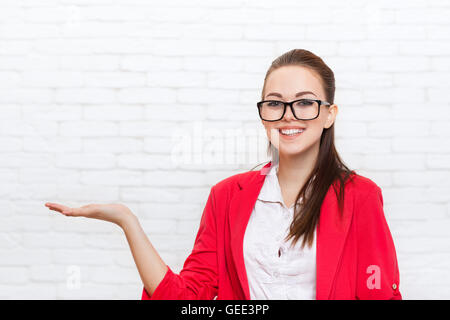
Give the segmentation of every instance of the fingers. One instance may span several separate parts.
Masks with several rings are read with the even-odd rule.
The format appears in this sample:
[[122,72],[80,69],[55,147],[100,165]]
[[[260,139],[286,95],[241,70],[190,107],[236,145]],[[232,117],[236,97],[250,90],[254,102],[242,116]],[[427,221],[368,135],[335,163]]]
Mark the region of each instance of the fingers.
[[57,211],[62,213],[65,210],[69,209],[68,207],[60,204],[54,203],[46,203],[45,206],[49,208],[51,210]]
[[78,208],[71,208],[60,204],[54,203],[45,203],[45,206],[49,208],[50,210],[57,211],[67,216],[74,216],[79,215],[80,211]]

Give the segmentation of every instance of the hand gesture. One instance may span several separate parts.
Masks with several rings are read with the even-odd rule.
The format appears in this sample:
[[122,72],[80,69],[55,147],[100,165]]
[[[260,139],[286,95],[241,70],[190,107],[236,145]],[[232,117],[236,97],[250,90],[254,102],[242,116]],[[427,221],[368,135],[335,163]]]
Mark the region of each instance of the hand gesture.
[[131,210],[127,206],[120,204],[89,204],[81,207],[75,208],[68,207],[61,204],[47,202],[45,206],[52,210],[59,212],[67,216],[82,217],[98,219],[111,222],[116,224],[122,226],[123,221],[128,217],[132,215]]

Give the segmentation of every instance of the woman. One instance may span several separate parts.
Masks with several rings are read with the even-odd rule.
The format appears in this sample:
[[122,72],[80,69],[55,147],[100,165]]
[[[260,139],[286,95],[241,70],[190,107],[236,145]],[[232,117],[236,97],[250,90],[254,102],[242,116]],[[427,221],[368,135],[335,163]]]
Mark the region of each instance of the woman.
[[179,274],[174,273],[163,261],[147,238],[136,217],[126,206],[117,204],[84,206],[80,208],[69,208],[60,204],[46,203],[48,207],[69,216],[82,216],[110,221],[123,228],[144,286],[141,299],[402,299],[399,289],[399,273],[394,243],[383,213],[383,200],[381,190],[374,182],[349,170],[340,159],[334,144],[334,123],[338,109],[334,103],[335,83],[333,71],[319,57],[306,50],[294,49],[275,59],[265,76],[261,99],[257,104],[259,115],[267,133],[272,160],[261,169],[237,174],[219,182],[212,187],[203,212],[193,249]]

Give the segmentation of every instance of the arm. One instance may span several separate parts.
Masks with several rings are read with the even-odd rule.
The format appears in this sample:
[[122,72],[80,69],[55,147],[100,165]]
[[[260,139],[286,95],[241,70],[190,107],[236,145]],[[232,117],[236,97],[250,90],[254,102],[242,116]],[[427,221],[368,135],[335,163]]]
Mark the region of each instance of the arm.
[[213,299],[217,292],[216,224],[214,192],[212,188],[200,222],[200,225],[192,252],[186,261],[182,270],[179,275],[174,273],[163,261],[146,236],[137,219],[128,207],[120,204],[91,204],[76,208],[71,208],[60,204],[47,202],[45,206],[66,216],[91,218],[98,219],[114,223],[123,229],[144,286],[142,299]]
[[192,300],[196,299],[203,300],[213,299],[217,294],[218,284],[216,237],[216,212],[215,207],[214,186],[210,193],[205,207],[202,216],[192,252],[186,260],[180,273],[176,274],[168,266],[168,271],[153,293],[147,291],[145,285],[142,294],[142,299],[145,300],[149,299],[182,300],[188,299]]
[[380,299],[389,299],[398,300],[403,299],[399,290],[399,271],[395,247],[383,210],[383,199],[381,189],[377,186],[369,192],[359,207],[359,211],[356,218],[358,236],[357,251],[358,260],[357,263],[357,279],[356,298],[373,300]]
[[144,286],[149,292],[153,292],[157,286],[162,280],[168,269],[146,236],[138,221],[137,217],[133,214],[129,208],[121,204],[91,204],[83,206],[79,208],[70,208],[64,205],[49,202],[45,204],[50,210],[58,211],[66,216],[77,217],[83,217],[97,219],[111,222],[121,227],[124,231]]
[[123,221],[122,228],[126,237],[136,265],[142,281],[147,292],[153,293],[158,285],[162,280],[168,270],[168,268],[155,249],[147,237],[138,220],[135,215],[130,215]]

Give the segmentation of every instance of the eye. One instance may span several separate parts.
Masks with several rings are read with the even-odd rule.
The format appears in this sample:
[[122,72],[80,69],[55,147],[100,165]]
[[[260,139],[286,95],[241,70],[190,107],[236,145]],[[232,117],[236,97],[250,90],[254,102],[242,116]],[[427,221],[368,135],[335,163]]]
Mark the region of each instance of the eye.
[[310,106],[315,102],[307,99],[303,99],[298,101],[297,100],[296,105],[303,106]]
[[268,104],[268,106],[278,106],[282,104],[278,101],[270,101],[266,104]]

